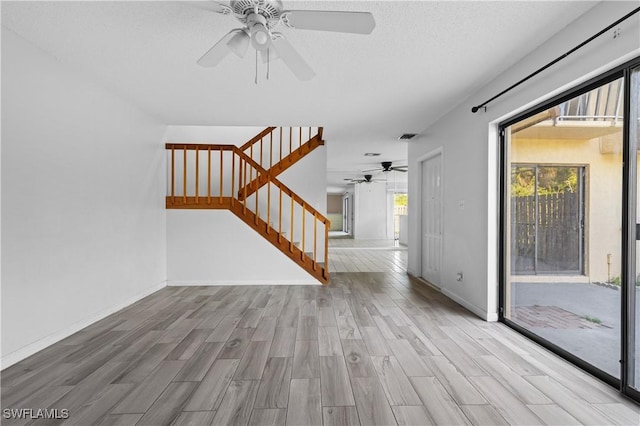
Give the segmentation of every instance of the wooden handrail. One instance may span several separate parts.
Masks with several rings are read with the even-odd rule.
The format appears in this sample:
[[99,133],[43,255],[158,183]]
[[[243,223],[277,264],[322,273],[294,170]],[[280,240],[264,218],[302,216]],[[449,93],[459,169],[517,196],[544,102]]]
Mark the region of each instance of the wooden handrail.
[[166,149],[190,150],[194,150],[198,149],[200,150],[210,148],[211,150],[215,150],[232,151],[234,148],[238,148],[233,145],[221,144],[210,144],[188,143],[166,143],[165,146]]
[[240,147],[240,150],[244,151],[268,134],[272,132],[277,128],[275,127],[268,127],[263,130],[263,131],[259,133]]
[[247,163],[256,169],[260,174],[264,174],[268,179],[271,182],[282,189],[285,194],[294,199],[299,205],[305,204],[308,211],[312,214],[317,215],[319,220],[324,223],[329,223],[329,220],[323,215],[315,209],[307,204],[305,200],[284,184],[272,175],[244,153],[236,147],[233,147],[235,153]]

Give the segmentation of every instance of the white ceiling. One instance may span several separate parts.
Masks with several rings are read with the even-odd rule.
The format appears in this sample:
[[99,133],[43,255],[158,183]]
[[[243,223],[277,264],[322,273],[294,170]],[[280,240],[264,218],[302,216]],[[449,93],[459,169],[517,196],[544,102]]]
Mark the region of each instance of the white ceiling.
[[[10,2],[2,1],[2,24],[70,66],[80,70],[167,124],[235,126],[324,126],[328,160],[328,183],[332,192],[344,185],[344,178],[362,177],[362,170],[377,166],[380,160],[394,161],[395,165],[406,164],[407,143],[396,140],[404,132],[419,132],[587,10],[597,2],[565,1],[315,1],[285,1],[285,9],[312,9],[368,11],[374,15],[377,25],[372,34],[367,36],[279,28],[317,73],[315,79],[300,83],[280,60],[272,63],[269,81],[264,80],[266,70],[260,62],[258,85],[254,84],[255,64],[253,54],[242,59],[230,54],[217,68],[200,68],[195,61],[229,30],[241,26],[234,17],[213,13],[178,2],[143,1],[97,2]],[[394,173],[389,179],[400,185],[406,181],[406,174]],[[364,152],[381,152],[378,158],[363,157]]]

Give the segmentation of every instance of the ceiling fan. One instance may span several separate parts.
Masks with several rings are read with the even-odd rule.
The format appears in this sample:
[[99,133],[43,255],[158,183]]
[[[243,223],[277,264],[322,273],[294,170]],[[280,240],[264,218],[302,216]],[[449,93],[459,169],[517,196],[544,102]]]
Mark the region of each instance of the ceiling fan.
[[273,30],[280,24],[290,28],[362,34],[370,34],[376,25],[371,12],[320,11],[316,10],[285,10],[281,0],[231,0],[228,5],[212,1],[192,1],[186,2],[200,8],[227,15],[233,14],[244,27],[231,30],[196,62],[203,67],[215,67],[230,51],[241,57],[245,56],[250,44],[255,50],[261,54],[263,62],[269,63],[272,59],[281,58],[299,80],[310,80],[316,74],[281,33]]
[[392,166],[392,162],[388,161],[383,161],[385,162],[381,162],[381,168],[377,168],[368,170],[364,170],[363,172],[374,172],[372,171],[385,172],[396,171],[406,173],[408,170],[408,166]]
[[350,181],[350,183],[361,183],[382,182],[386,182],[386,179],[373,179],[373,176],[370,174],[366,174],[363,179],[353,179],[347,178],[343,179],[346,181]]

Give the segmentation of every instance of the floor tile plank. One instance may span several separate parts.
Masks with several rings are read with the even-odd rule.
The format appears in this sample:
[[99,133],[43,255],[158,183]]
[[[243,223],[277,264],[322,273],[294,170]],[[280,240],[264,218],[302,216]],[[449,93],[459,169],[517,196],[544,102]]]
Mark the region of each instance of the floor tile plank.
[[317,341],[309,340],[300,340],[296,342],[293,361],[293,365],[292,378],[296,379],[309,378],[320,378],[319,354],[318,343]]
[[423,405],[396,358],[391,356],[385,356],[383,357],[371,357],[374,366],[376,370],[382,386],[389,402],[392,406],[397,405],[407,406],[412,405]]
[[354,394],[359,418],[362,424],[367,425],[396,425],[397,423],[390,406],[386,398],[384,391],[377,378],[362,377],[352,378]]
[[343,356],[320,356],[321,389],[322,402],[324,406],[344,406],[355,405],[355,403],[347,369]]
[[287,412],[287,425],[306,426],[322,425],[322,413],[321,400],[320,379],[292,379],[290,389],[289,402]]
[[239,360],[235,359],[218,359],[212,365],[185,406],[184,411],[213,411],[217,409],[238,366]]
[[292,358],[275,358],[268,358],[264,371],[255,402],[255,408],[286,408],[288,404],[289,391],[292,369]]
[[326,407],[323,407],[323,426],[358,426],[362,423],[360,423],[356,407],[354,406]]
[[220,405],[217,410],[213,420],[212,425],[247,425],[249,421],[258,389],[258,381],[252,380],[233,380],[230,384]]

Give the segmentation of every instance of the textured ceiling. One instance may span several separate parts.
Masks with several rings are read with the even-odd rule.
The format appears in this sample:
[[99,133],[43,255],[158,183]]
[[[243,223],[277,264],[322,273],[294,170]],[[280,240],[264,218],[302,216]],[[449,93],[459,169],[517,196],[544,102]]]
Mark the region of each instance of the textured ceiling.
[[[195,61],[229,30],[240,26],[234,17],[213,13],[179,2],[10,2],[2,1],[2,25],[13,31],[168,124],[182,125],[257,126],[280,125],[325,126],[328,158],[328,180],[331,188],[344,183],[344,177],[362,177],[361,170],[375,167],[379,161],[388,160],[398,164],[406,162],[406,142],[398,142],[397,137],[406,132],[418,133],[472,93],[590,8],[596,2],[556,1],[470,1],[355,1],[285,2],[285,9],[313,9],[371,11],[377,24],[372,34],[367,36],[279,28],[318,74],[312,81],[298,82],[280,60],[272,63],[268,82],[265,66],[259,63],[259,83],[254,85],[255,61],[251,52],[243,59],[229,54],[216,69],[200,68]],[[396,173],[394,178],[399,186],[407,179],[405,174]],[[363,156],[364,152],[381,152],[381,156],[373,159]]]

